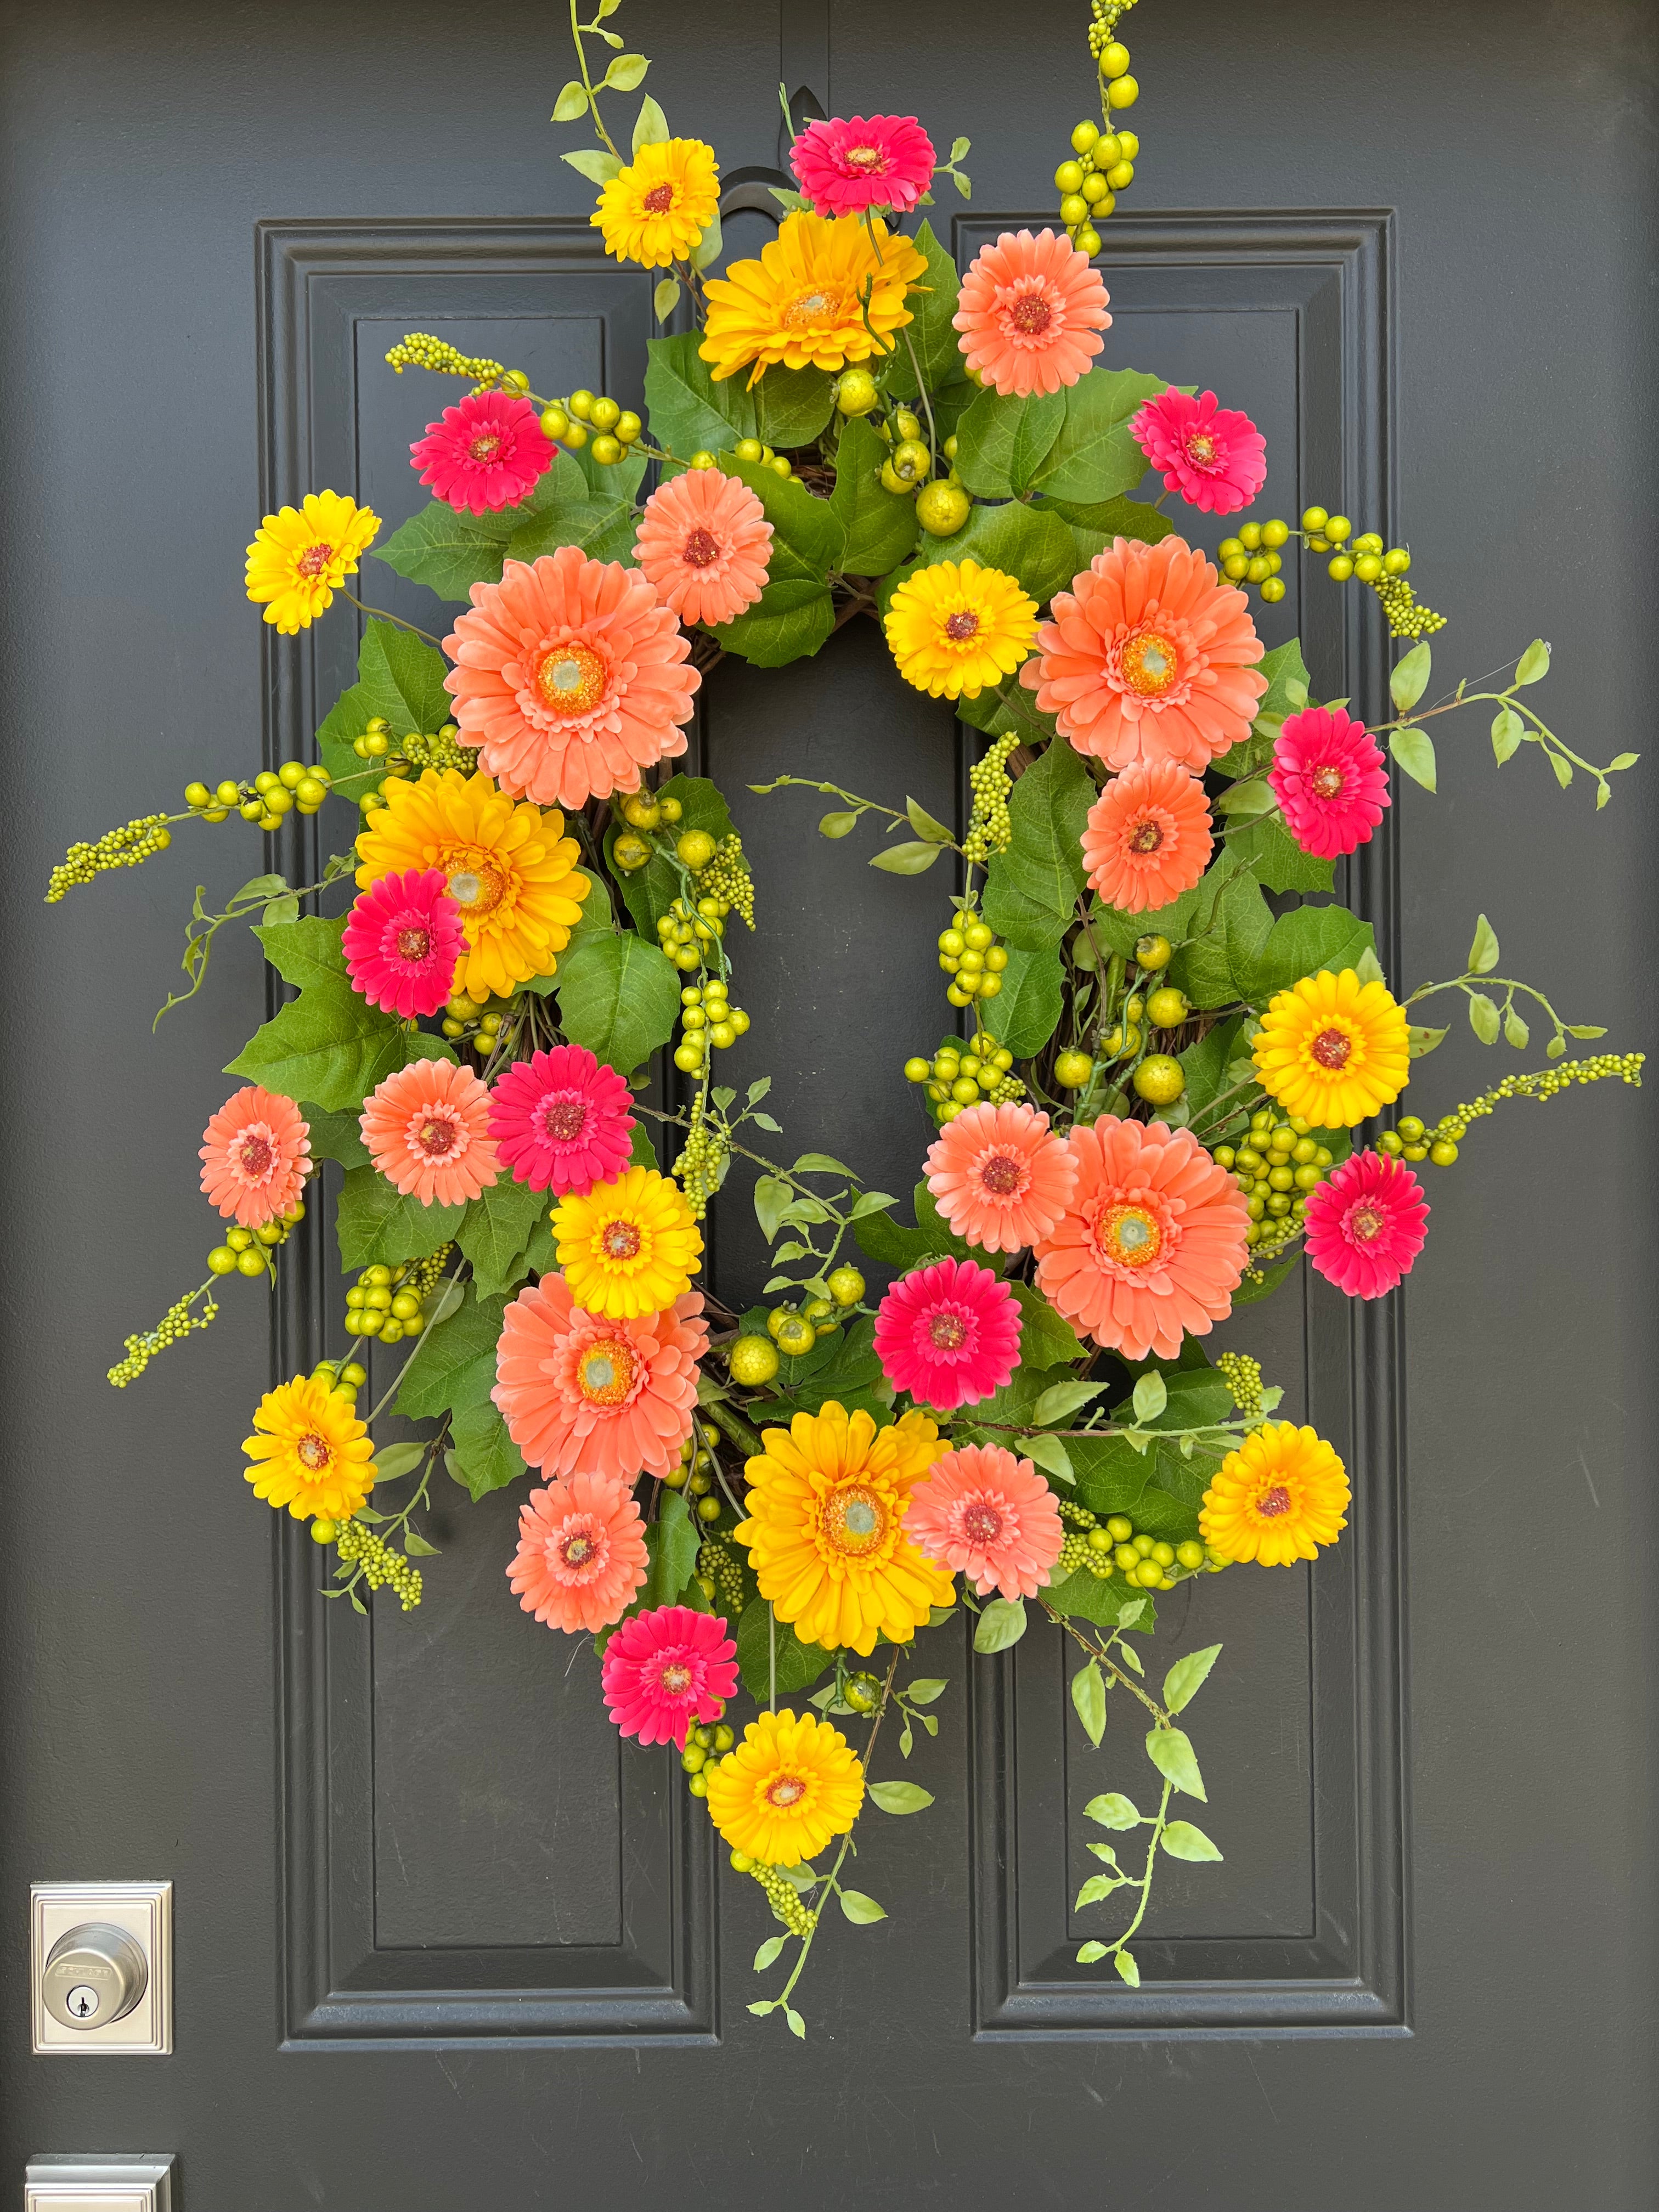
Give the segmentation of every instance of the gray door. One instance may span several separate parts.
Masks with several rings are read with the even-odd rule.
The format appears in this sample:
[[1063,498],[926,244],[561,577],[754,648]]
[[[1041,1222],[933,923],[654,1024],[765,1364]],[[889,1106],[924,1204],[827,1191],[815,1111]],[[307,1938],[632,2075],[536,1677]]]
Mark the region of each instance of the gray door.
[[[40,903],[70,841],[292,748],[349,673],[345,623],[263,658],[238,564],[264,503],[325,482],[400,520],[422,497],[402,461],[431,393],[380,365],[392,337],[438,327],[554,389],[584,381],[629,400],[648,325],[648,279],[605,263],[546,116],[567,72],[559,10],[84,1],[5,9],[5,1591],[0,1953],[6,2066],[0,2191],[35,2151],[179,2153],[184,2212],[1107,2202],[1243,2212],[1642,2212],[1659,2191],[1651,2064],[1654,1145],[1636,1095],[1508,1109],[1432,1188],[1436,1233],[1404,1296],[1355,1322],[1340,1302],[1284,1293],[1264,1358],[1351,1458],[1358,1504],[1346,1541],[1310,1576],[1217,1577],[1171,1625],[1186,1644],[1225,1644],[1201,1717],[1219,1868],[1175,1870],[1131,1991],[1075,1965],[1078,1813],[1138,1754],[1071,1719],[1057,1637],[971,1667],[965,1644],[911,1771],[938,1798],[866,1840],[859,1875],[893,1917],[818,1945],[805,2046],[744,2009],[768,1931],[755,1886],[718,1866],[666,1755],[617,1747],[590,1655],[538,1632],[500,1589],[516,1500],[457,1494],[416,1614],[371,1623],[319,1602],[304,1531],[252,1507],[237,1446],[275,1364],[285,1376],[325,1293],[271,1316],[255,1296],[114,1395],[102,1380],[130,1331],[201,1273],[197,1135],[247,1033],[253,947],[228,931],[190,1007],[150,1018],[196,882],[231,890],[260,865],[254,832],[230,824],[62,903]],[[1642,748],[1655,695],[1651,15],[1622,0],[1148,1],[1129,21],[1143,89],[1140,179],[1109,229],[1114,359],[1218,389],[1267,430],[1276,512],[1317,499],[1410,538],[1444,654],[1479,675],[1541,630],[1559,723],[1596,757]],[[912,1180],[922,1129],[897,1073],[938,1033],[937,925],[919,889],[815,838],[816,806],[745,789],[788,769],[957,818],[963,733],[851,624],[816,660],[769,674],[725,665],[696,738],[732,796],[770,927],[744,957],[748,1070],[799,1146],[852,1156],[882,1186]],[[1088,102],[1082,8],[728,0],[702,10],[628,0],[675,127],[716,137],[728,169],[777,161],[775,83],[805,82],[839,112],[917,104],[937,137],[973,138],[974,200],[940,209],[964,262],[988,233],[1051,220],[1051,173]],[[1358,893],[1392,975],[1455,972],[1479,908],[1514,969],[1639,1046],[1651,1028],[1651,773],[1563,795],[1530,750],[1499,774],[1482,720],[1440,744],[1440,794],[1406,784]],[[33,1879],[171,1878],[176,1908],[176,2051],[131,2062],[27,2055],[26,1916]],[[1321,695],[1380,704],[1379,641],[1312,574],[1269,614],[1269,641],[1300,630]],[[761,1251],[730,1205],[714,1249],[728,1299],[757,1287]],[[1494,1079],[1455,1036],[1433,1066],[1437,1112]]]

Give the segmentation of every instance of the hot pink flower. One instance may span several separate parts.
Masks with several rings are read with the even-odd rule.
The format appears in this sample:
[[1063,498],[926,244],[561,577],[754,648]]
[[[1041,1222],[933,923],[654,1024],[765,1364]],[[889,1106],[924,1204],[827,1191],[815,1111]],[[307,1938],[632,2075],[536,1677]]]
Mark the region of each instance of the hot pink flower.
[[357,896],[345,925],[343,945],[352,986],[372,1005],[405,1018],[434,1014],[448,1000],[465,940],[460,907],[447,892],[447,880],[442,871],[413,869],[382,877]]
[[241,1227],[255,1228],[283,1217],[300,1201],[311,1162],[308,1127],[292,1098],[249,1085],[238,1091],[209,1121],[199,1154],[204,1163],[200,1187],[224,1218],[233,1217]]
[[1305,1219],[1307,1254],[1314,1267],[1347,1295],[1372,1299],[1394,1288],[1409,1270],[1425,1241],[1428,1208],[1415,1173],[1398,1159],[1370,1151],[1354,1156],[1333,1170],[1309,1197]]
[[1370,840],[1391,800],[1382,750],[1364,726],[1340,708],[1308,708],[1287,717],[1279,732],[1267,781],[1281,806],[1289,832],[1304,851],[1327,860],[1348,854]]
[[428,424],[426,435],[410,447],[413,465],[422,472],[420,481],[457,510],[495,511],[522,502],[552,464],[556,449],[541,428],[537,409],[523,396],[495,392],[469,395],[444,410],[441,422]]
[[905,1532],[926,1557],[942,1568],[966,1573],[981,1597],[994,1590],[1010,1601],[1031,1597],[1045,1586],[1062,1547],[1065,1533],[1053,1494],[1031,1462],[1001,1447],[967,1446],[951,1451],[934,1463],[925,1480],[912,1492],[905,1516]]
[[490,1129],[501,1160],[516,1180],[538,1191],[550,1188],[559,1195],[586,1195],[595,1185],[615,1181],[629,1158],[634,1118],[628,1110],[631,1095],[623,1079],[585,1048],[564,1044],[514,1063],[498,1079],[491,1095]]
[[1008,1381],[1018,1362],[1020,1315],[1013,1293],[988,1268],[949,1258],[913,1273],[893,1285],[883,1299],[875,1322],[874,1348],[893,1386],[944,1412],[988,1396]]
[[1194,397],[1173,389],[1143,404],[1131,423],[1131,432],[1152,467],[1163,472],[1164,486],[1201,511],[1225,515],[1248,505],[1266,482],[1265,441],[1249,416],[1241,411],[1220,408],[1212,391]]
[[607,1644],[602,1666],[602,1691],[619,1732],[647,1746],[672,1742],[683,1752],[691,1724],[714,1722],[738,1687],[738,1670],[725,1619],[672,1604],[635,1615],[622,1625]]
[[881,116],[811,121],[795,139],[790,157],[801,190],[820,216],[856,216],[872,207],[907,212],[915,207],[932,180],[936,158],[933,144],[915,118]]
[[648,1575],[648,1558],[640,1511],[626,1485],[613,1477],[578,1472],[532,1492],[520,1511],[519,1549],[507,1568],[510,1586],[537,1620],[569,1633],[596,1631],[618,1620]]

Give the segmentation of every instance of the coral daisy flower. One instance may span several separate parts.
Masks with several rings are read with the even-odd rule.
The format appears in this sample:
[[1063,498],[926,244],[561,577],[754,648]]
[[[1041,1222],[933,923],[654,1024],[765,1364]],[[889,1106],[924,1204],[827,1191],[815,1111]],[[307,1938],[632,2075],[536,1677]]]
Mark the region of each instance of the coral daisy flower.
[[520,1545],[506,1572],[523,1608],[541,1622],[571,1633],[598,1631],[619,1619],[648,1575],[648,1557],[640,1510],[626,1486],[613,1477],[579,1471],[532,1492],[520,1512]]
[[471,611],[459,617],[443,648],[457,664],[444,681],[454,699],[459,744],[478,747],[481,767],[511,796],[577,809],[589,799],[637,790],[644,767],[686,750],[681,725],[690,719],[701,674],[689,665],[690,642],[641,571],[592,558],[574,544],[529,563],[508,561],[499,585],[478,582],[471,587]]
[[1265,1424],[1223,1461],[1203,1498],[1199,1528],[1205,1544],[1228,1560],[1278,1565],[1316,1558],[1320,1547],[1333,1544],[1344,1527],[1351,1494],[1343,1464],[1334,1448],[1310,1427],[1285,1422]]
[[749,1516],[733,1532],[748,1550],[762,1595],[802,1638],[830,1649],[847,1646],[867,1656],[879,1631],[894,1642],[908,1643],[934,1606],[951,1602],[952,1579],[926,1559],[904,1533],[902,1518],[910,1493],[943,1450],[934,1423],[915,1411],[880,1429],[862,1408],[850,1415],[832,1399],[816,1414],[797,1413],[787,1431],[770,1427],[763,1431],[763,1453],[747,1461]]
[[577,1306],[566,1281],[552,1273],[523,1291],[507,1307],[496,1352],[497,1381],[491,1395],[527,1463],[561,1476],[581,1468],[630,1483],[643,1472],[661,1478],[678,1463],[681,1444],[691,1431],[700,1360],[708,1343],[701,1294],[688,1292],[666,1310],[635,1318],[601,1318]]
[[312,1164],[308,1126],[292,1099],[249,1085],[236,1091],[209,1121],[200,1149],[202,1190],[222,1217],[247,1228],[256,1228],[289,1214],[301,1200]]
[[606,253],[620,260],[630,260],[648,268],[666,267],[688,255],[716,213],[720,195],[714,149],[702,141],[672,138],[636,149],[633,160],[604,186],[589,223],[602,231]]
[[903,301],[908,285],[925,279],[927,264],[909,238],[889,234],[879,217],[829,221],[808,212],[789,214],[757,260],[738,261],[705,287],[708,310],[700,352],[718,382],[751,362],[750,387],[769,365],[834,369],[890,351],[892,334],[914,318]]
[[1201,774],[1212,760],[1246,737],[1267,681],[1255,666],[1263,654],[1243,592],[1224,584],[1203,554],[1173,535],[1155,546],[1119,538],[1052,602],[1053,620],[1039,627],[1037,656],[1023,668],[1020,678],[1077,750],[1120,770],[1142,760],[1175,760]]
[[381,877],[358,896],[345,924],[343,944],[351,983],[372,1005],[406,1018],[435,1013],[451,998],[457,963],[466,948],[460,906],[448,893],[447,878],[440,869],[412,869]]
[[310,626],[331,603],[334,587],[358,568],[359,556],[374,539],[380,520],[373,512],[331,490],[305,495],[300,511],[286,505],[276,515],[267,515],[246,550],[246,597],[255,604],[264,603],[264,620],[288,635]]
[[1017,234],[1005,233],[978,252],[962,283],[958,308],[953,318],[968,366],[1000,394],[1050,393],[1079,382],[1103,346],[1099,333],[1111,325],[1106,287],[1087,257],[1065,236],[1046,229],[1035,236],[1024,228]]
[[1103,1115],[1092,1126],[1074,1127],[1066,1139],[1079,1168],[1076,1190],[1059,1225],[1036,1244],[1036,1284],[1060,1312],[1107,1347],[1133,1359],[1176,1357],[1184,1332],[1200,1336],[1231,1312],[1231,1297],[1246,1267],[1249,1218],[1244,1200],[1232,1179],[1187,1132]]
[[1000,1446],[965,1446],[947,1453],[912,1493],[905,1520],[906,1531],[927,1557],[944,1568],[967,1575],[979,1596],[994,1590],[1010,1601],[1034,1596],[1045,1584],[1060,1555],[1065,1534],[1053,1493],[1030,1462]]
[[524,980],[553,975],[592,884],[578,865],[579,845],[563,836],[563,817],[499,793],[487,775],[428,769],[416,782],[389,778],[383,787],[386,800],[358,837],[356,884],[366,890],[388,875],[414,868],[438,870],[459,910],[466,948],[456,969],[453,988],[481,1004],[491,995],[507,996]]
[[715,469],[690,470],[664,483],[647,502],[634,549],[641,569],[663,600],[684,623],[717,624],[728,622],[759,599],[766,581],[774,532],[757,496],[740,480]]
[[1213,850],[1209,808],[1200,781],[1185,767],[1166,760],[1139,762],[1112,779],[1090,810],[1081,843],[1088,879],[1104,903],[1131,914],[1163,908],[1200,881]]
[[1371,1151],[1352,1157],[1331,1172],[1310,1196],[1305,1215],[1306,1251],[1314,1268],[1348,1295],[1373,1299],[1393,1289],[1410,1269],[1425,1241],[1428,1206],[1417,1177],[1404,1163]]
[[1265,441],[1249,417],[1242,411],[1220,408],[1212,391],[1194,397],[1172,388],[1145,404],[1132,421],[1130,431],[1152,467],[1161,471],[1165,488],[1202,512],[1225,515],[1249,505],[1266,482]]
[[499,1079],[492,1091],[490,1129],[501,1162],[516,1179],[533,1189],[584,1194],[598,1183],[613,1181],[629,1162],[635,1119],[628,1110],[631,1095],[622,1076],[581,1046],[562,1045],[514,1063]]
[[839,1730],[810,1712],[799,1718],[787,1709],[763,1714],[747,1726],[741,1742],[708,1772],[708,1807],[716,1829],[729,1845],[767,1866],[793,1866],[811,1857],[836,1836],[851,1830],[863,1802],[863,1767]]
[[946,560],[920,569],[893,591],[884,627],[901,675],[911,684],[933,696],[975,697],[987,684],[995,684],[1021,664],[1036,634],[1036,606],[1015,577],[968,560],[959,564]]
[[256,1463],[245,1473],[257,1496],[278,1509],[285,1505],[295,1518],[348,1519],[366,1503],[377,1474],[368,1428],[344,1400],[333,1395],[329,1378],[298,1376],[264,1395],[252,1418],[256,1434],[245,1441],[241,1449]]
[[558,1260],[574,1298],[590,1313],[614,1319],[664,1312],[686,1291],[703,1249],[702,1237],[678,1186],[654,1170],[634,1165],[618,1177],[585,1194],[567,1194],[553,1211],[552,1222]]
[[647,1746],[672,1742],[683,1752],[691,1724],[716,1721],[738,1687],[738,1670],[725,1619],[672,1604],[641,1613],[623,1622],[606,1646],[602,1666],[602,1688],[611,1717],[621,1733]]
[[1019,1359],[1020,1310],[1011,1289],[988,1268],[972,1262],[949,1258],[914,1272],[891,1285],[882,1300],[874,1324],[874,1350],[890,1383],[943,1412],[988,1397],[1009,1380]]
[[1269,1001],[1253,1049],[1259,1080],[1289,1115],[1331,1129],[1352,1127],[1396,1099],[1409,1081],[1408,1026],[1405,1012],[1379,980],[1361,984],[1355,969],[1324,970],[1301,979]]
[[915,207],[932,180],[936,156],[931,140],[915,118],[857,117],[812,120],[798,134],[791,151],[791,164],[803,192],[821,216],[859,216],[870,208],[890,209],[902,215]]
[[1077,1164],[1066,1145],[1050,1133],[1048,1115],[1023,1103],[993,1104],[987,1103],[967,1109],[947,1123],[927,1153],[923,1172],[942,1217],[956,1234],[984,1250],[1010,1252],[1024,1249],[1052,1230],[1063,1212],[1076,1183]]
[[556,448],[541,428],[538,410],[520,394],[489,392],[469,394],[442,413],[441,421],[428,423],[424,438],[410,445],[412,464],[420,473],[419,480],[453,508],[477,514],[517,505],[526,498],[552,465]]
[[403,1195],[415,1195],[422,1205],[454,1206],[471,1201],[499,1178],[500,1166],[489,1132],[489,1091],[473,1071],[447,1060],[422,1058],[386,1077],[367,1099],[359,1121],[362,1138],[376,1168]]
[[1304,851],[1328,860],[1351,853],[1371,837],[1391,801],[1382,752],[1363,724],[1340,709],[1309,708],[1287,717],[1274,744],[1273,763],[1266,779],[1279,800],[1289,832]]

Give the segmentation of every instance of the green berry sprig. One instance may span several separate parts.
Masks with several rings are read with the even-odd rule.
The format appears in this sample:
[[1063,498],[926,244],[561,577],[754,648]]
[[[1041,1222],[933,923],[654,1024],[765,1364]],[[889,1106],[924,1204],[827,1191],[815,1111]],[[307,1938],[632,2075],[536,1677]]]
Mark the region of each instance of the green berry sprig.
[[1014,781],[1007,773],[1007,761],[1019,742],[1018,734],[1010,732],[997,739],[980,761],[970,769],[971,816],[969,827],[963,845],[963,856],[969,865],[986,866],[990,857],[1006,849],[1012,836],[1010,803]]
[[486,356],[466,356],[450,343],[424,332],[410,332],[392,347],[384,358],[399,376],[407,366],[415,366],[435,374],[457,375],[483,389],[493,389],[508,376],[501,363]]
[[[701,1090],[692,1100],[686,1140],[672,1171],[679,1182],[695,1220],[705,1219],[708,1203],[723,1182],[730,1159],[730,1146],[722,1124],[708,1116]],[[703,1066],[701,1050],[694,1060],[688,1054],[692,1040],[702,1033],[693,1030],[676,1052],[675,1061],[683,1072],[696,1073]],[[706,1015],[713,1008],[687,1006],[684,1012]],[[717,1003],[720,1011],[724,1011],[724,1000]],[[717,1025],[729,1030],[729,1021]]]
[[[192,1332],[210,1327],[220,1310],[207,1284],[176,1300],[151,1331],[127,1336],[124,1340],[124,1358],[106,1372],[111,1386],[122,1389],[143,1373],[152,1358]],[[198,1297],[205,1301],[199,1315],[190,1311]]]
[[364,1268],[346,1293],[345,1333],[355,1337],[367,1336],[389,1345],[419,1334],[427,1324],[423,1309],[451,1249],[447,1247],[421,1261],[405,1262],[396,1268],[379,1262]]
[[1280,518],[1241,524],[1236,534],[1222,540],[1216,555],[1222,571],[1233,583],[1255,586],[1265,604],[1277,604],[1285,597],[1282,549],[1292,537],[1301,537],[1309,551],[1328,556],[1328,572],[1334,581],[1358,580],[1376,592],[1393,637],[1419,640],[1445,627],[1445,617],[1418,602],[1407,576],[1413,557],[1405,547],[1388,547],[1380,534],[1368,532],[1355,537],[1351,519],[1316,505],[1304,510],[1298,532]]
[[710,1602],[722,1611],[729,1622],[738,1620],[744,1605],[745,1592],[741,1569],[728,1545],[720,1538],[707,1538],[699,1548],[696,1562],[696,1574]]
[[921,1086],[934,1121],[941,1127],[969,1107],[988,1101],[993,1103],[1013,1103],[1025,1095],[1025,1085],[1013,1073],[1013,1054],[981,1030],[964,1046],[960,1039],[947,1040],[930,1060],[920,1054],[907,1060],[903,1070],[908,1081]]
[[1528,1097],[1542,1103],[1574,1085],[1614,1079],[1633,1087],[1640,1087],[1645,1055],[1639,1052],[1596,1054],[1581,1060],[1565,1061],[1528,1074],[1509,1076],[1492,1089],[1442,1116],[1432,1130],[1417,1115],[1401,1116],[1392,1129],[1383,1131],[1376,1139],[1379,1150],[1413,1164],[1424,1161],[1443,1167],[1456,1163],[1459,1146],[1472,1122],[1493,1112],[1498,1105],[1513,1098]]
[[1224,1563],[1207,1553],[1203,1544],[1191,1538],[1176,1546],[1147,1532],[1137,1530],[1130,1516],[1118,1513],[1103,1519],[1070,1498],[1056,1499],[1060,1516],[1069,1529],[1055,1566],[1060,1577],[1084,1571],[1103,1582],[1120,1573],[1130,1586],[1165,1592],[1200,1571],[1217,1571]]
[[1216,1164],[1232,1174],[1238,1188],[1245,1195],[1250,1220],[1246,1241],[1252,1248],[1280,1240],[1282,1222],[1299,1230],[1310,1197],[1334,1164],[1334,1153],[1311,1133],[1312,1125],[1299,1116],[1280,1121],[1272,1108],[1261,1108],[1252,1115],[1248,1139],[1237,1147],[1224,1143],[1211,1149]]
[[734,831],[720,840],[711,860],[695,874],[700,893],[720,902],[723,915],[735,909],[751,932],[755,929],[753,879],[744,854],[740,836]]
[[[341,1576],[360,1576],[372,1592],[390,1585],[398,1597],[403,1611],[407,1612],[421,1604],[423,1585],[422,1572],[409,1559],[389,1546],[374,1529],[354,1517],[331,1528]],[[319,1528],[331,1528],[325,1522],[312,1526],[316,1537]]]
[[91,882],[99,873],[119,868],[137,866],[171,845],[170,819],[182,818],[155,814],[135,818],[105,834],[94,843],[78,842],[69,848],[64,861],[52,870],[45,902],[59,902],[71,887]]

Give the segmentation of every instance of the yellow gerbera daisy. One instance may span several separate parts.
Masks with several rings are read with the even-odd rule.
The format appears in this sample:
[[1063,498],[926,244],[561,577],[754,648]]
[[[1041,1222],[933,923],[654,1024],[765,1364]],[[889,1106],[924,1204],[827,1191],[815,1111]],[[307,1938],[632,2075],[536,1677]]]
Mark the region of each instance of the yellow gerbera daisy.
[[334,586],[357,570],[359,556],[374,539],[380,520],[370,509],[358,507],[351,499],[326,490],[305,495],[301,510],[284,506],[276,515],[267,515],[246,551],[246,595],[252,603],[264,603],[263,619],[289,635],[309,625],[331,605]]
[[769,1866],[793,1866],[813,1856],[834,1837],[850,1831],[860,1809],[864,1791],[863,1765],[836,1729],[810,1713],[799,1718],[788,1711],[763,1713],[746,1727],[741,1743],[708,1771],[707,1803],[714,1825],[729,1846]]
[[649,268],[665,267],[688,254],[717,211],[720,191],[714,150],[703,142],[674,138],[637,149],[633,161],[604,187],[590,222],[602,230],[606,252],[620,260],[630,260]]
[[1317,1127],[1352,1127],[1399,1097],[1410,1079],[1407,1014],[1378,980],[1362,984],[1353,969],[1336,974],[1325,970],[1301,979],[1271,1000],[1253,1049],[1259,1079],[1289,1115],[1304,1117]]
[[1035,636],[1036,606],[1015,577],[968,560],[959,564],[946,561],[921,569],[894,590],[884,626],[900,673],[910,684],[935,696],[973,696],[1014,671],[1027,656]]
[[1320,1547],[1333,1544],[1344,1527],[1351,1493],[1343,1463],[1333,1447],[1310,1427],[1271,1422],[1253,1432],[1223,1461],[1203,1498],[1199,1528],[1205,1543],[1228,1560],[1273,1565],[1315,1558]]
[[365,1425],[344,1400],[333,1395],[328,1381],[303,1376],[266,1393],[252,1417],[256,1432],[241,1448],[257,1464],[245,1473],[257,1496],[277,1509],[286,1504],[294,1518],[348,1519],[366,1502],[376,1477],[373,1444]]
[[817,1415],[798,1413],[787,1431],[770,1427],[763,1432],[764,1453],[747,1461],[749,1517],[734,1532],[748,1549],[761,1594],[805,1641],[871,1654],[878,1630],[896,1643],[908,1643],[934,1607],[951,1603],[954,1578],[929,1561],[903,1532],[902,1522],[910,1492],[946,1449],[933,1421],[916,1411],[879,1430],[867,1411],[848,1413],[832,1400]]
[[633,1165],[614,1182],[596,1186],[585,1195],[566,1195],[553,1209],[551,1218],[559,1264],[574,1301],[588,1313],[610,1318],[631,1318],[667,1311],[688,1289],[704,1247],[701,1234],[678,1185],[653,1169]]
[[913,319],[903,301],[908,286],[926,276],[927,260],[908,238],[888,233],[879,218],[830,220],[801,211],[788,216],[758,259],[733,263],[725,277],[707,284],[708,313],[701,356],[714,364],[713,377],[720,381],[752,362],[751,387],[769,364],[830,369],[890,352],[891,334]]
[[501,794],[485,774],[428,769],[416,782],[389,778],[384,787],[386,799],[356,840],[361,864],[355,880],[365,889],[385,876],[414,868],[441,870],[461,910],[467,948],[457,967],[453,988],[481,1004],[492,994],[505,996],[527,978],[553,975],[592,884],[577,866],[579,846],[563,835],[563,816]]

